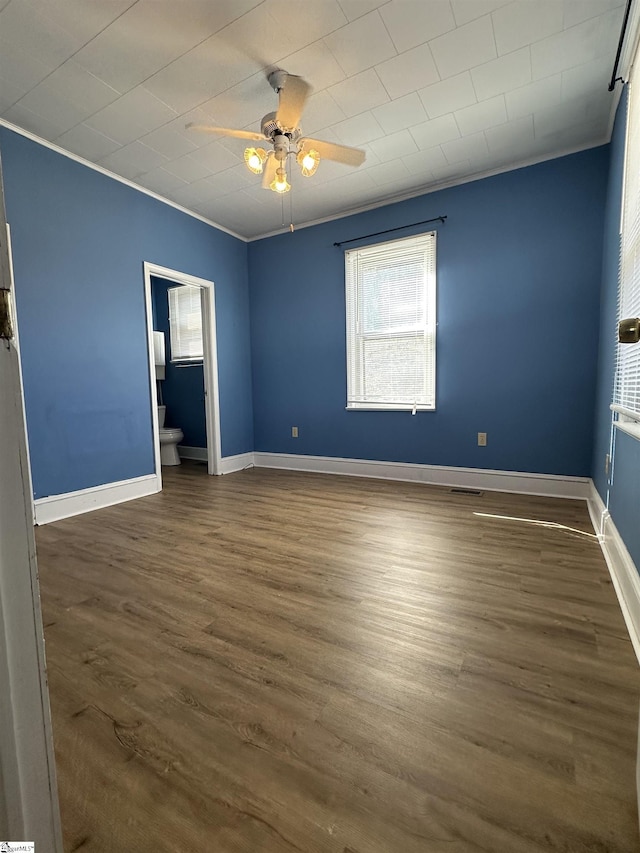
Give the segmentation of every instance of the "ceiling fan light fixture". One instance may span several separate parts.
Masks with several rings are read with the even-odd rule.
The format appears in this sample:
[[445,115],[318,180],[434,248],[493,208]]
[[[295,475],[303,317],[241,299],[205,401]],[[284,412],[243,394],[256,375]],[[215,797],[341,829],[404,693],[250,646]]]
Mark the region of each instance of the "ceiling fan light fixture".
[[269,186],[270,189],[280,194],[284,194],[292,188],[287,179],[286,170],[282,166],[277,168],[274,179]]
[[263,171],[263,166],[267,158],[267,154],[265,150],[261,148],[249,147],[245,149],[244,158],[246,164],[250,171],[256,174],[261,174]]
[[307,151],[303,148],[299,152],[296,159],[301,169],[302,175],[306,177],[311,177],[316,171],[320,162],[320,156],[316,150],[312,148]]

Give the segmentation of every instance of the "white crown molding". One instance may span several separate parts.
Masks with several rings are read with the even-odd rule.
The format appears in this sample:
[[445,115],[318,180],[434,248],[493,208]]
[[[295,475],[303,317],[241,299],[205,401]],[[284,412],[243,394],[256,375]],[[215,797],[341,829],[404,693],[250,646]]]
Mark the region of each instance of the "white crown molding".
[[640,574],[626,546],[593,482],[591,482],[588,506],[592,521],[603,553],[637,659],[640,663]]
[[[611,113],[607,136],[599,141],[580,146],[568,148],[556,153],[528,159],[507,166],[482,171],[456,179],[441,182],[389,197],[365,205],[357,206],[336,214],[296,224],[294,229],[298,230],[337,220],[457,186],[556,159],[606,144],[610,141],[615,111],[615,106]],[[79,156],[12,123],[0,118],[0,125],[88,168],[98,172],[231,236],[245,243],[249,243],[290,232],[289,226],[249,237],[244,236],[177,203],[134,182]],[[617,98],[621,97],[618,91]]]
[[588,499],[590,492],[590,482],[589,478],[505,471],[370,460],[277,453],[254,452],[254,466],[280,469],[376,478],[435,485],[574,499]]
[[103,508],[133,499],[150,495],[159,491],[157,476],[152,474],[127,480],[110,483],[68,493],[38,499],[34,502],[35,510],[35,524],[42,525],[94,510]]
[[247,238],[214,221],[207,218],[157,193],[92,162],[81,157],[12,123],[0,118],[0,126],[6,128],[90,169],[100,173],[114,180],[146,195],[212,227],[229,235],[243,242],[249,242]]
[[[490,177],[567,156],[604,145],[610,141],[612,128],[612,121],[606,136],[601,140],[584,145],[568,148],[556,153],[528,159],[503,167],[483,171],[456,179],[452,179],[427,186],[408,192],[395,195],[379,201],[352,208],[346,211],[302,223],[294,223],[295,231],[337,220],[440,191],[449,188],[470,183]],[[249,243],[290,232],[290,225],[260,235],[244,238]],[[615,116],[615,109],[612,114]]]

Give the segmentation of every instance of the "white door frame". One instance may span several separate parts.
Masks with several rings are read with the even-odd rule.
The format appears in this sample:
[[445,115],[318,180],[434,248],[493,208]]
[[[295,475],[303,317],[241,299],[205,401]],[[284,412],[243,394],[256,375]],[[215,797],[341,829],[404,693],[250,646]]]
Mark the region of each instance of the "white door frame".
[[[62,853],[62,845],[42,622],[32,514],[32,498],[18,351],[13,340],[0,340],[0,433],[2,440],[0,447],[0,685],[0,828],[2,836],[8,840],[35,840],[36,849]],[[11,289],[8,237],[6,228],[0,168],[0,288]]]
[[203,344],[204,355],[203,359],[207,445],[207,465],[209,475],[219,475],[221,471],[220,409],[219,402],[215,294],[214,282],[144,261],[145,297],[152,414],[155,461],[155,471],[158,483],[158,491],[162,488],[157,395],[153,334],[152,290],[151,277],[161,278],[180,285],[194,286],[201,289]]

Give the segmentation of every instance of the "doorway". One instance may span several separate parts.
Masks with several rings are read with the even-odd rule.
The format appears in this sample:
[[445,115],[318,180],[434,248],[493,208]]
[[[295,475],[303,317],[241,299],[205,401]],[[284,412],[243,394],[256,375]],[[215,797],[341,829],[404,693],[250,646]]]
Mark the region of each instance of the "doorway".
[[158,410],[158,393],[156,379],[152,287],[152,278],[160,279],[172,285],[183,285],[198,288],[200,292],[202,319],[204,402],[207,446],[206,457],[208,474],[215,475],[220,473],[221,448],[220,425],[215,307],[215,286],[213,282],[202,279],[148,262],[144,262],[145,297],[151,401],[151,408],[156,476],[158,481],[158,490],[162,489],[162,472],[160,454],[160,440]]

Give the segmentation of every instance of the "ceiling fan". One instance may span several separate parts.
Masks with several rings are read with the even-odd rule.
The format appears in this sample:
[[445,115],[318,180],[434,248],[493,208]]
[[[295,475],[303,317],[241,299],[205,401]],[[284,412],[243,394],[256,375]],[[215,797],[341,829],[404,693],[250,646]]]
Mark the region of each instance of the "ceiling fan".
[[266,79],[279,96],[278,111],[269,113],[261,119],[261,133],[190,123],[185,126],[190,129],[214,133],[257,142],[269,142],[273,148],[267,152],[263,147],[247,147],[244,154],[245,164],[254,174],[263,174],[262,187],[280,193],[287,193],[291,188],[287,178],[286,161],[289,156],[294,155],[304,177],[311,177],[316,171],[322,158],[357,167],[365,161],[365,152],[360,149],[302,136],[299,124],[303,109],[311,88],[303,78],[279,69],[271,72]]

